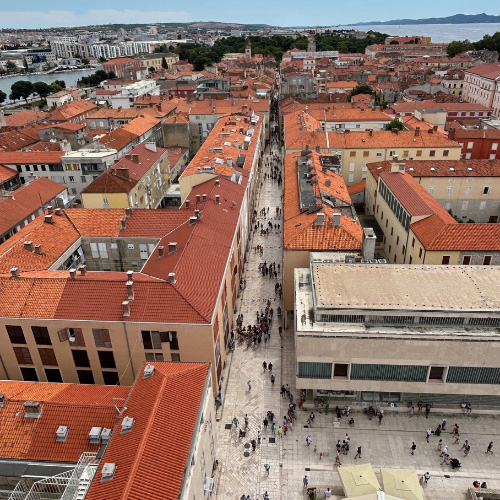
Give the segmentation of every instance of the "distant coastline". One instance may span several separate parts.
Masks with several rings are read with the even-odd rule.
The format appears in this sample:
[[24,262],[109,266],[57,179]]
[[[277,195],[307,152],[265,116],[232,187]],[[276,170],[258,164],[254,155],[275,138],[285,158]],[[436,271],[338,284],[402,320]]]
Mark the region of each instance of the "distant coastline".
[[411,19],[404,19],[384,21],[361,22],[353,24],[347,26],[385,25],[389,26],[392,25],[439,24],[464,24],[487,23],[500,23],[500,16],[494,16],[483,13],[474,15],[456,14],[451,16],[439,18]]

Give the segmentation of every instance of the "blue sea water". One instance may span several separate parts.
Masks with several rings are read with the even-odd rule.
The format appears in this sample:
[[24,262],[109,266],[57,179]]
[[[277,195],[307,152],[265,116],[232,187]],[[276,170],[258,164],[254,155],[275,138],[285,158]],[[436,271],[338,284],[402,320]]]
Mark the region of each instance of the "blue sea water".
[[475,23],[473,24],[426,24],[404,25],[380,25],[350,26],[342,26],[341,29],[354,29],[360,31],[366,31],[371,30],[398,36],[431,36],[432,42],[439,43],[443,43],[450,42],[454,40],[463,40],[467,39],[474,42],[480,40],[486,34],[493,35],[495,32],[500,31],[500,23]]

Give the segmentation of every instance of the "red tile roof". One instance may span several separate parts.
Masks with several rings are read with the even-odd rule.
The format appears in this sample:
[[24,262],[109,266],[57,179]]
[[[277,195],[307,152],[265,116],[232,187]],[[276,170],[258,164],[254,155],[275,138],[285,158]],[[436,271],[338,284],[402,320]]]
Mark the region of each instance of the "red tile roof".
[[17,171],[5,166],[0,164],[0,183],[2,183],[16,176],[18,173]]
[[61,151],[57,152],[20,152],[4,152],[0,153],[0,163],[5,165],[28,164],[61,164],[61,158],[66,153]]
[[488,79],[495,80],[500,79],[500,63],[489,63],[481,64],[477,66],[466,69],[465,72],[483,77]]
[[40,122],[44,120],[48,115],[44,112],[33,110],[22,110],[22,111],[14,113],[10,115],[6,115],[5,117],[6,127],[23,127],[31,124]]
[[66,121],[93,110],[97,109],[96,105],[87,100],[79,100],[77,101],[69,102],[62,105],[57,108],[53,111],[49,113],[48,121]]
[[[144,367],[140,372],[126,403],[127,409],[121,418],[128,416],[134,418],[134,424],[131,431],[123,434],[119,434],[120,422],[104,454],[94,480],[86,497],[87,500],[117,500],[153,498],[157,500],[176,500],[180,497],[184,476],[189,471],[188,462],[192,442],[198,418],[198,412],[204,396],[205,385],[209,370],[209,364],[189,363],[149,363],[156,368],[153,376],[143,379]],[[114,463],[118,467],[111,481],[100,482],[101,473],[104,463]],[[157,481],[161,477],[161,484]]]
[[120,227],[121,221],[125,216],[125,209],[110,209],[106,210],[96,209],[84,209],[76,208],[64,210],[77,230],[82,236],[95,237],[117,237]]
[[[5,402],[0,411],[0,455],[1,459],[26,460],[37,460],[61,462],[77,462],[82,452],[97,452],[101,444],[89,444],[89,433],[92,427],[114,428],[117,418],[113,398],[124,399],[130,390],[128,387],[110,386],[79,385],[55,383],[0,381],[0,392],[5,394]],[[32,400],[41,402],[42,413],[39,418],[25,418],[24,402]],[[66,442],[56,442],[56,429],[62,425],[69,426],[69,433]]]
[[66,186],[57,183],[46,177],[40,177],[10,193],[9,197],[0,199],[0,235],[5,233],[28,217],[39,208],[66,190]]

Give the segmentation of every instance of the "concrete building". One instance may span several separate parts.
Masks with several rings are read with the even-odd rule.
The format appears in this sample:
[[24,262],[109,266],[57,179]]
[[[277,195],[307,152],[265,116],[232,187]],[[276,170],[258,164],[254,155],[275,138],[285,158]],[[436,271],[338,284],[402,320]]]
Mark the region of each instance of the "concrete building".
[[330,132],[338,130],[365,131],[370,130],[374,131],[385,130],[386,125],[391,122],[392,118],[381,110],[374,107],[344,107],[346,108],[330,107],[326,103],[324,109],[315,109],[307,110],[307,113],[318,120],[322,126],[323,130],[326,130]]
[[[493,223],[498,222],[500,215],[500,207],[498,201],[500,197],[500,161],[482,160],[433,160],[431,161],[408,161],[404,163],[406,173],[410,174],[441,206],[445,210],[462,222],[466,222],[471,219],[477,223]],[[382,172],[390,172],[393,161],[369,163],[368,172],[366,188],[366,212],[373,215],[375,204],[375,194],[378,175]]]
[[65,144],[69,144],[71,150],[75,151],[85,146],[88,142],[86,136],[87,129],[85,123],[80,123],[62,122],[64,123],[55,124],[39,128],[38,133],[41,141],[48,142],[59,142],[64,146]]
[[481,64],[472,68],[465,70],[463,97],[467,102],[477,103],[493,109],[493,117],[500,117],[500,63],[489,63]]
[[123,86],[118,94],[113,94],[109,97],[109,101],[112,108],[117,109],[126,109],[131,108],[139,97],[147,95],[156,96],[160,96],[160,88],[154,80],[146,80],[135,82],[129,85]]
[[66,103],[76,101],[81,99],[81,91],[76,87],[68,87],[56,93],[48,95],[46,98],[48,108],[57,107],[61,106]]
[[500,159],[500,152],[499,148],[500,138],[500,129],[489,129],[483,128],[481,129],[461,127],[458,123],[451,123],[449,130],[449,138],[461,144],[462,148],[462,157],[467,160],[486,159],[493,160]]
[[179,61],[179,55],[174,53],[164,53],[142,54],[138,55],[135,59],[141,62],[143,67],[144,66],[148,68],[154,67],[156,71],[161,70],[162,68],[163,59],[165,59],[168,69],[171,69],[174,64]]
[[296,387],[306,391],[306,399],[327,398],[340,405],[360,406],[414,403],[419,400],[436,405],[453,405],[457,407],[465,400],[474,406],[500,406],[500,357],[495,354],[500,348],[500,341],[497,330],[500,323],[500,304],[499,299],[500,267],[422,266],[371,264],[342,264],[325,262],[325,254],[312,253],[310,267],[295,270],[295,340],[297,369]]
[[[60,383],[0,382],[4,415],[0,424],[0,432],[9,434],[14,441],[4,441],[0,449],[0,487],[14,498],[29,498],[42,495],[58,500],[72,496],[77,488],[80,499],[96,498],[121,499],[129,497],[147,488],[151,477],[164,477],[170,485],[155,496],[160,499],[204,496],[204,486],[210,481],[215,464],[215,439],[212,426],[215,411],[211,394],[212,382],[209,364],[181,363],[149,363],[142,366],[132,387],[111,386],[102,391],[95,386],[62,384],[58,368],[53,366],[53,356],[48,348],[38,348],[47,365],[46,377]],[[175,438],[176,425],[163,425],[166,419],[172,422],[172,418],[181,418],[185,437],[180,444]],[[20,348],[18,355],[26,359],[28,348]],[[156,456],[153,464],[148,460],[149,453]],[[190,394],[189,405],[185,404],[186,392]],[[157,448],[161,442],[162,452]]]
[[81,192],[81,199],[83,208],[144,208],[153,209],[163,207],[164,194],[170,184],[170,173],[167,149],[157,147],[155,143],[145,143],[137,146],[117,161]]

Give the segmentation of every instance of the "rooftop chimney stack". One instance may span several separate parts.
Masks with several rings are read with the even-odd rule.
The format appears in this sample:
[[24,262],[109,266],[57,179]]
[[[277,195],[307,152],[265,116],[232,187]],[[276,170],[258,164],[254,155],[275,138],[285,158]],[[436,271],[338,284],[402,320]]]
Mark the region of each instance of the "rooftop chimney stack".
[[42,251],[41,246],[40,244],[36,244],[34,247],[34,252],[37,254],[42,255]]
[[339,213],[333,213],[332,218],[332,225],[335,226],[340,226],[341,216],[341,214]]
[[204,203],[207,199],[207,196],[208,195],[204,194],[202,196],[202,200]]
[[13,267],[12,269],[11,267],[11,276],[15,278],[19,277],[19,271],[17,267]]
[[177,251],[177,243],[175,242],[169,242],[168,245],[169,255]]
[[45,215],[44,218],[44,222],[46,223],[53,224],[53,220],[52,215]]
[[126,282],[127,290],[127,295],[129,300],[135,299],[134,298],[134,282],[132,281],[128,281]]
[[126,229],[126,218],[122,218],[124,219],[121,219],[121,223],[120,228],[122,230]]
[[373,260],[375,254],[376,236],[373,228],[363,228],[362,249],[362,255],[364,260]]
[[53,207],[52,205],[48,205],[47,208],[47,212],[48,214],[52,214],[53,212]]
[[72,268],[69,271],[71,279],[76,279],[77,275],[76,274],[76,269]]
[[133,281],[134,270],[133,272],[133,270],[129,270],[128,272],[127,270],[127,281]]
[[122,302],[123,312],[123,316],[125,317],[129,317],[130,315],[130,310],[129,301],[124,301]]
[[221,180],[217,179],[215,181],[215,186],[218,187],[220,186],[220,181]]
[[415,130],[415,136],[419,136],[420,134],[420,128],[418,125]]
[[131,208],[126,208],[125,211],[125,217],[128,218],[131,216],[132,210]]
[[324,226],[324,213],[317,213],[317,217],[316,226]]
[[215,198],[215,202],[216,204],[220,204],[220,195],[216,195]]
[[165,257],[164,256],[164,246],[159,246],[158,249],[159,253],[158,257],[161,258]]
[[177,283],[176,282],[175,275],[175,273],[171,272],[173,273],[169,273],[169,282],[173,284]]
[[60,216],[62,215],[62,210],[60,208],[56,208],[54,212],[55,212],[55,215]]
[[81,276],[86,276],[87,274],[87,269],[86,265],[81,265],[79,269],[80,271]]
[[190,201],[191,200],[187,199],[185,201],[185,208],[188,209],[190,208]]
[[27,251],[32,252],[33,250],[33,245],[31,241],[25,241],[24,243],[24,247]]
[[200,211],[199,209],[195,209],[195,211],[194,212],[197,219],[200,219]]

